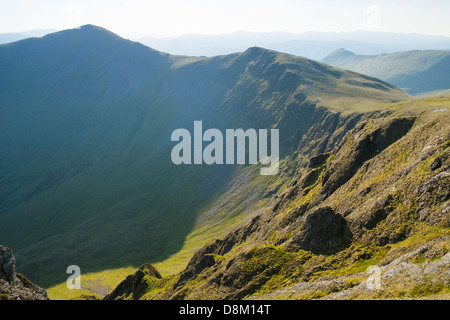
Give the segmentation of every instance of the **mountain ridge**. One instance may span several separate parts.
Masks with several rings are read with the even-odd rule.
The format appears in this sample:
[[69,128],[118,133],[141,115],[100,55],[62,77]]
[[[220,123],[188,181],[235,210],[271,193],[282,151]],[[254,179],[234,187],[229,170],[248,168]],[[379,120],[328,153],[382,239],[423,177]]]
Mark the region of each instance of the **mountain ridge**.
[[[0,46],[0,111],[1,115],[0,142],[2,171],[0,201],[0,242],[14,248],[21,270],[36,283],[51,286],[64,280],[67,265],[78,264],[84,272],[164,261],[183,249],[183,257],[176,268],[183,268],[192,246],[202,246],[206,240],[222,233],[260,211],[273,195],[285,188],[296,168],[298,144],[309,144],[312,152],[318,149],[311,140],[301,139],[313,126],[325,128],[334,115],[371,110],[387,102],[400,101],[410,96],[391,85],[377,79],[338,69],[310,60],[259,48],[251,48],[242,53],[210,58],[169,56],[94,26],[89,26]],[[227,128],[277,128],[283,131],[280,141],[281,150],[280,175],[263,179],[255,166],[178,167],[170,162],[170,133],[176,128],[192,128],[193,121],[203,119],[205,126],[223,130]],[[189,240],[189,247],[184,247],[186,237],[197,227],[200,220],[208,231]],[[331,134],[320,144],[327,150],[339,142],[343,134]],[[357,123],[349,120],[345,128],[350,129]],[[254,191],[250,197],[245,194],[250,186]]]
[[257,46],[266,47],[278,51],[317,60],[323,59],[331,52],[341,47],[345,47],[361,54],[380,54],[385,52],[389,53],[417,49],[445,50],[450,48],[449,37],[418,34],[408,34],[384,32],[360,31],[351,32],[308,32],[297,34],[283,32],[257,33],[240,31],[231,33],[212,36],[195,34],[191,34],[170,38],[135,37],[135,40],[165,52],[177,54],[196,56],[213,56],[243,51],[250,46]]

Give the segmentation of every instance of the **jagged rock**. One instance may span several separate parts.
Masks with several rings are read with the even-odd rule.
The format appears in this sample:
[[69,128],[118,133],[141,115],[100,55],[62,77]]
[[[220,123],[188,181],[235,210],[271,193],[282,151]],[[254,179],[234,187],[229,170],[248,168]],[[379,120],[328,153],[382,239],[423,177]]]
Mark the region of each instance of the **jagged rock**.
[[148,282],[146,280],[146,276],[149,276],[158,280],[162,279],[162,277],[158,271],[150,264],[145,264],[140,267],[138,271],[132,275],[130,275],[115,288],[109,295],[105,296],[104,300],[110,300],[123,299],[124,297],[129,298],[133,300],[137,300],[143,296],[146,292],[146,291],[149,286]]
[[24,275],[15,273],[15,265],[16,261],[12,250],[4,246],[0,246],[0,300],[48,300],[46,290],[39,287],[34,284],[28,279]]
[[347,224],[347,221],[340,215],[335,213],[332,208],[328,207],[320,208],[308,214],[303,217],[303,223],[298,234],[297,233],[287,245],[288,249],[302,249],[316,253],[320,253],[327,254],[335,252],[343,248],[349,244],[352,238],[352,234]]
[[[439,225],[446,226],[450,225],[450,212],[448,202],[450,198],[450,193],[448,190],[448,186],[450,182],[450,171],[444,171],[434,175],[419,187],[416,188],[415,192],[419,197],[418,201],[419,203],[419,219],[426,222],[431,225]],[[438,210],[433,211],[429,208],[438,205]]]
[[3,246],[0,246],[0,279],[6,281],[10,284],[14,284],[16,279],[15,276],[15,262],[16,264],[15,258],[11,249],[8,248]]

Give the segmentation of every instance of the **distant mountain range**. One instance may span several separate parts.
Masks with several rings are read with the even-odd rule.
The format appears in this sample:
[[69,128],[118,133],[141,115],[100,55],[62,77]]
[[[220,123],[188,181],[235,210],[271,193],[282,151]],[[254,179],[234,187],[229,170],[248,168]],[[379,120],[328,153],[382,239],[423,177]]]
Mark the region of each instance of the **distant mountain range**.
[[[450,50],[450,37],[419,34],[410,34],[386,32],[357,31],[349,32],[316,32],[312,31],[303,33],[271,32],[260,33],[240,31],[226,34],[212,35],[188,34],[176,37],[162,37],[158,38],[149,36],[137,37],[132,39],[157,50],[175,55],[202,56],[215,56],[245,51],[247,48],[257,46],[308,58],[319,61],[338,49],[343,48],[361,55],[375,55],[402,51],[419,50]],[[0,44],[16,41],[31,37],[41,37],[57,30],[51,29],[39,29],[24,32],[0,34]]]
[[357,55],[350,51],[343,49],[339,49],[326,57],[321,61],[333,66],[346,69],[365,74],[382,79],[399,87],[411,94],[419,94],[432,91],[446,90],[450,88],[450,51],[436,50],[417,50],[387,54],[375,55]]
[[249,47],[256,46],[305,57],[316,60],[321,60],[332,52],[341,48],[345,48],[359,54],[372,55],[412,50],[450,50],[450,37],[417,34],[407,34],[384,32],[356,31],[354,32],[308,32],[296,34],[281,32],[263,33],[241,32],[211,36],[194,34],[171,38],[159,38],[145,37],[133,39],[158,50],[179,55],[202,56],[212,56],[244,51]]
[[0,44],[2,44],[16,41],[32,37],[41,37],[47,34],[52,33],[58,31],[54,29],[36,29],[36,30],[14,33],[4,33],[0,34]]
[[[64,281],[66,265],[78,264],[84,272],[165,260],[186,246],[190,250],[214,236],[224,232],[264,206],[277,191],[285,186],[296,167],[295,151],[300,143],[313,138],[303,138],[313,126],[326,122],[328,131],[335,127],[340,112],[370,110],[380,104],[408,99],[409,95],[388,83],[371,77],[335,68],[315,61],[256,47],[234,54],[209,58],[197,58],[168,55],[120,37],[104,29],[90,25],[0,46],[0,228],[0,242],[14,249],[21,271],[39,284],[48,285]],[[171,133],[178,128],[192,129],[195,120],[202,120],[205,128],[280,129],[280,175],[266,177],[260,176],[258,166],[176,166],[171,161]],[[338,143],[341,135],[314,144],[314,152],[325,152]],[[199,226],[204,230],[186,244],[186,237]],[[348,129],[357,123],[349,122]]]

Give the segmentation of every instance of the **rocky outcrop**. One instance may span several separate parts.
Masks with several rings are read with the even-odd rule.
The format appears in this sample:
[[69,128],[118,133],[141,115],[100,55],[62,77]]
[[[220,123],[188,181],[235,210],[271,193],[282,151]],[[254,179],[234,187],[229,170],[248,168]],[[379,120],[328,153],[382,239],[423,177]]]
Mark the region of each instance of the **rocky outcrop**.
[[15,267],[16,261],[12,250],[6,247],[0,245],[0,300],[48,300],[47,294],[45,289],[39,287],[34,284],[22,274],[17,274],[15,271]]
[[320,208],[306,215],[302,218],[300,231],[295,235],[287,246],[290,249],[301,249],[313,252],[319,254],[330,254],[342,249],[350,243],[352,235],[345,218],[334,212],[332,208],[328,207]]
[[[418,196],[418,205],[419,209],[418,212],[420,220],[426,222],[431,225],[435,225],[450,226],[450,193],[449,189],[450,181],[450,167],[446,167],[445,171],[438,172],[420,186],[417,187],[413,192],[414,195]],[[447,150],[446,165],[450,165],[450,150]],[[432,208],[436,206],[441,209],[433,212],[430,208]]]
[[106,300],[121,300],[126,299],[137,300],[141,298],[146,292],[149,286],[147,279],[150,277],[158,280],[163,278],[158,271],[150,264],[145,264],[140,267],[138,271],[132,275],[130,275],[116,287],[117,288],[103,299]]
[[3,246],[0,246],[0,280],[3,280],[9,283],[13,284],[16,282],[15,269],[15,262],[16,264],[15,258],[12,251],[8,248]]

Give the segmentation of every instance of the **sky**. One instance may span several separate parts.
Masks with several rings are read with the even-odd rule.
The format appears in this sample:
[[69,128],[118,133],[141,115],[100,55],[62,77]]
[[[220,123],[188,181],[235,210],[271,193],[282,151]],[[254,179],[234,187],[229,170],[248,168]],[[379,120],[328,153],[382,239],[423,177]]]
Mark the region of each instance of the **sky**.
[[53,29],[60,30],[73,28],[86,24],[98,25],[126,37],[152,36],[159,37],[170,37],[193,33],[214,35],[240,31],[260,32],[283,31],[293,33],[300,33],[308,31],[327,31],[347,32],[359,30],[384,31],[404,33],[417,33],[450,36],[450,0],[444,0],[317,0],[129,0],[125,1],[111,0],[81,0],[77,1],[53,0],[0,0],[0,33],[21,32],[36,29]]

